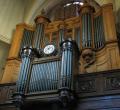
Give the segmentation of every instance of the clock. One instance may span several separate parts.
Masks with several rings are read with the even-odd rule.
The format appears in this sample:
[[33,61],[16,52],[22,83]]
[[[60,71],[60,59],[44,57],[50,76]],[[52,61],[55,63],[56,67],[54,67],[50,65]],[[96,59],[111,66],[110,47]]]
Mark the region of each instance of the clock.
[[43,50],[44,54],[46,55],[50,55],[54,54],[56,49],[54,45],[53,44],[49,44],[48,46],[47,44]]

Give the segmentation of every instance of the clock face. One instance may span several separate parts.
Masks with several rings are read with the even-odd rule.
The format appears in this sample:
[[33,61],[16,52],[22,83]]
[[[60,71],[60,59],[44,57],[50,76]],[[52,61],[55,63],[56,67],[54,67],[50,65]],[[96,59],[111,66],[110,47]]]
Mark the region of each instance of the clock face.
[[44,53],[48,55],[53,53],[55,50],[55,46],[51,44],[52,45],[48,45],[44,48],[43,52],[44,50]]

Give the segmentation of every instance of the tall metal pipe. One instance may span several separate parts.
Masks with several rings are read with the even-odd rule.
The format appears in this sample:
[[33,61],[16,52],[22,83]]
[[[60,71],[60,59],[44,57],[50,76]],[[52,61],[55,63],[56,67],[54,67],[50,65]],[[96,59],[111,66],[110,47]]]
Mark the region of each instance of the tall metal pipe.
[[19,76],[17,83],[17,92],[20,93],[25,94],[27,87],[26,89],[29,78],[30,74],[29,75],[30,71],[29,71],[31,67],[31,61],[32,61],[34,57],[33,58],[34,54],[33,56],[34,53],[32,48],[30,47],[24,47],[21,52],[22,63],[21,66]]

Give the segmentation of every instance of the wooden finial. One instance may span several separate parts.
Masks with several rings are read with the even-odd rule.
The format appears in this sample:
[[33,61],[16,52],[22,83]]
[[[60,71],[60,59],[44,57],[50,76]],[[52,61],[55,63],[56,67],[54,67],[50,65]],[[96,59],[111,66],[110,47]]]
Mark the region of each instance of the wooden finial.
[[46,10],[42,9],[40,15],[37,16],[34,21],[36,22],[34,23],[41,23],[50,22],[50,20],[46,17],[45,12],[45,11]]
[[45,9],[42,9],[41,11],[41,15],[44,16],[45,16],[45,12],[46,14]]

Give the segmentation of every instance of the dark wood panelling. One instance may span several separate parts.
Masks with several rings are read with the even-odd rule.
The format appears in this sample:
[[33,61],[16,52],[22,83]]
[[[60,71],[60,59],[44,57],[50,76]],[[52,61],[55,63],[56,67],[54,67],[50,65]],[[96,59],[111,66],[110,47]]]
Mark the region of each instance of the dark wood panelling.
[[76,79],[75,87],[76,93],[78,93],[79,98],[80,97],[97,96],[104,95],[115,94],[120,93],[120,70],[112,70],[108,71],[100,72],[89,74],[82,74],[77,76]]
[[8,84],[0,84],[0,104],[3,104],[12,99],[11,98],[11,97],[15,90],[15,83],[10,83]]
[[[111,71],[106,71],[97,73],[87,74],[81,74],[76,77],[75,86],[76,96],[78,96],[78,99],[75,106],[71,105],[68,107],[71,107],[67,110],[120,110],[120,70],[113,70]],[[57,91],[55,93],[46,95],[43,94],[43,95],[42,99],[39,95],[39,93],[37,94],[30,94],[26,95],[25,102],[23,110],[32,110],[32,109],[36,110],[40,109],[45,110],[64,110],[61,106],[58,99],[59,99],[59,95],[56,94],[58,94]],[[0,85],[0,110],[14,110],[16,109],[11,99],[12,93],[14,92],[15,88],[15,84],[2,84],[4,85]]]

